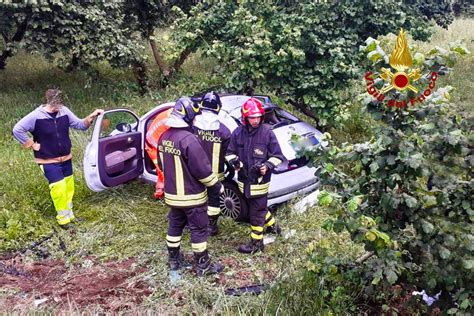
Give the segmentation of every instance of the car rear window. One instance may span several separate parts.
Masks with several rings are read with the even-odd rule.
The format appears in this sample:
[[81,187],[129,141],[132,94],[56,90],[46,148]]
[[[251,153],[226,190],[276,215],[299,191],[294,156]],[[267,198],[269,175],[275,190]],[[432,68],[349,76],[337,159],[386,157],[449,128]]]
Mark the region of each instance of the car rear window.
[[[272,107],[270,108],[266,108],[265,111],[264,122],[272,126],[276,125],[281,126],[290,124],[295,123],[300,121],[299,119],[290,113],[280,108],[276,107]],[[231,116],[237,121],[240,126],[241,124],[241,114],[240,107],[231,112]]]
[[280,108],[272,108],[267,110],[266,111],[264,121],[266,123],[272,125],[278,124],[286,121],[287,123],[288,124],[295,123],[299,121],[299,119],[294,116],[290,113]]

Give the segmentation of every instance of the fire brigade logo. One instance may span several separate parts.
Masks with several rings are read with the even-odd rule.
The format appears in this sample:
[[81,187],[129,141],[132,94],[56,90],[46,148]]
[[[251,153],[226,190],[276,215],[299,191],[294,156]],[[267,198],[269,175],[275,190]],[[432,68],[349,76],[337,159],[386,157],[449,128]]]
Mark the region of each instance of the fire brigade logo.
[[373,72],[366,72],[365,77],[367,85],[367,92],[379,101],[384,101],[386,93],[393,89],[402,93],[408,90],[414,93],[415,97],[408,97],[403,100],[390,99],[387,103],[388,107],[395,106],[398,108],[407,108],[407,99],[413,107],[417,102],[422,103],[431,93],[431,89],[433,89],[438,76],[436,72],[432,72],[430,80],[429,87],[420,94],[418,88],[412,85],[422,77],[421,73],[419,68],[412,69],[413,61],[403,29],[401,29],[397,39],[395,47],[389,59],[389,64],[395,71],[382,67],[380,77],[385,83],[383,88],[379,90],[374,86]]
[[264,152],[259,148],[255,148],[254,150],[254,154],[257,156],[263,156]]

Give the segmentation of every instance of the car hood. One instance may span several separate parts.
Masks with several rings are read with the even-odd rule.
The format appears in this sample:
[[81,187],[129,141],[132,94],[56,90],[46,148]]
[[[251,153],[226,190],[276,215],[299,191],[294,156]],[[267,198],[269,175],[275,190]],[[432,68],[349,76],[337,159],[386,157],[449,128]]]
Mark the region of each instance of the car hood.
[[[315,145],[320,142],[322,133],[315,128],[309,124],[304,122],[298,122],[289,125],[278,127],[273,130],[278,140],[283,153],[288,160],[295,159],[296,157],[296,152],[294,148],[304,146]],[[298,144],[294,144],[291,139],[293,135],[296,135],[304,138],[303,140],[298,142]]]

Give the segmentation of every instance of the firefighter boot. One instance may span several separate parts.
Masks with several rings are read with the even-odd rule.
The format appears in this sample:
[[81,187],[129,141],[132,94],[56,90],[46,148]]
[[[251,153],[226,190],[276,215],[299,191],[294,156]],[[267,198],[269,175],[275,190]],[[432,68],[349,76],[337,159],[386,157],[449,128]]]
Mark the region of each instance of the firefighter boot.
[[180,251],[180,247],[168,247],[168,261],[170,268],[170,270],[174,271],[179,269],[183,260],[183,256]]
[[218,235],[219,231],[218,226],[218,221],[219,215],[211,215],[213,216],[209,216],[209,221],[208,230],[209,236],[214,236]]
[[263,253],[264,247],[263,239],[258,240],[251,238],[251,240],[249,244],[244,244],[239,246],[238,250],[240,253],[251,254],[256,253],[254,252],[262,251]]
[[200,276],[214,274],[221,272],[224,268],[223,264],[211,262],[209,255],[207,250],[206,250],[202,252],[195,252],[194,255],[194,259],[195,269],[197,276]]

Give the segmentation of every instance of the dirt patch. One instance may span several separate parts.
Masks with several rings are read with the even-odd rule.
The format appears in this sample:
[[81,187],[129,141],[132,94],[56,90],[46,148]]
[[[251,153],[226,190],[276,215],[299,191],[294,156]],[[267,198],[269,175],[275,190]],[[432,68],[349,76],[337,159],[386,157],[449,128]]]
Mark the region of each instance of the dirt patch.
[[[227,288],[237,288],[255,285],[256,284],[269,284],[275,280],[275,273],[271,268],[272,258],[259,258],[251,263],[245,262],[234,257],[228,257],[226,258],[221,258],[220,261],[226,267],[224,273],[220,273],[216,279],[216,283]],[[268,269],[262,269],[262,265],[268,267]]]
[[124,310],[132,309],[142,303],[143,299],[152,293],[152,289],[143,281],[135,277],[145,272],[146,268],[138,266],[133,258],[121,262],[113,261],[102,263],[93,258],[85,258],[81,265],[76,265],[69,267],[61,260],[46,260],[39,262],[23,263],[19,257],[4,260],[0,259],[0,288],[4,294],[0,295],[0,311],[9,311],[21,308],[40,308],[46,306],[59,310],[70,310],[75,307],[84,307],[90,305],[100,305],[102,310],[114,312]]

